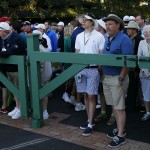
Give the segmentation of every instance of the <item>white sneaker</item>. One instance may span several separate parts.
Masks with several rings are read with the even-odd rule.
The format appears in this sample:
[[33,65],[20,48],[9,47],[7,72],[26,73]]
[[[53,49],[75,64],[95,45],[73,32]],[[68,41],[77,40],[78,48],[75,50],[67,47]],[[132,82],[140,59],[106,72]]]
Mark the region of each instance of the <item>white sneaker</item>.
[[65,92],[62,97],[62,99],[66,102],[70,102],[69,94]]
[[69,102],[70,103],[75,106],[76,106],[76,101],[74,96],[71,96]]
[[18,109],[14,115],[13,114],[12,119],[17,119],[21,118],[21,110]]
[[76,111],[80,111],[85,110],[85,105],[84,105],[81,103],[76,103],[75,110]]
[[98,104],[96,105],[96,109],[98,109],[102,107],[100,106],[102,105]]
[[12,111],[8,113],[8,116],[12,116],[11,117],[19,110],[16,106]]
[[142,121],[146,121],[150,119],[150,114],[147,114],[147,113],[143,115],[142,120]]
[[46,109],[44,112],[43,110],[43,118],[44,120],[48,119],[49,115]]

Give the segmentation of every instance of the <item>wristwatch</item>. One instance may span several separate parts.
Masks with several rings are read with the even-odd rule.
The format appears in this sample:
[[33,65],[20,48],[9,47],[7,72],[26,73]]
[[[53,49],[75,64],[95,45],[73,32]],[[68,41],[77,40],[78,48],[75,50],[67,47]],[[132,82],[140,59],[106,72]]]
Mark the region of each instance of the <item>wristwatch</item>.
[[120,81],[124,81],[124,78],[122,77],[118,77],[119,82]]

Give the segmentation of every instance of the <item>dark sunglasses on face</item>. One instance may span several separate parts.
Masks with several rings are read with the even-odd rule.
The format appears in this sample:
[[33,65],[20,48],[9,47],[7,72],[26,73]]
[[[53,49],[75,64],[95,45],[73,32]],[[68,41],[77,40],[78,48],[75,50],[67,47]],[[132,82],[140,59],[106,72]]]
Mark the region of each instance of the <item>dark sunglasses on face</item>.
[[108,40],[106,48],[107,51],[110,51],[110,48],[111,42],[112,41]]

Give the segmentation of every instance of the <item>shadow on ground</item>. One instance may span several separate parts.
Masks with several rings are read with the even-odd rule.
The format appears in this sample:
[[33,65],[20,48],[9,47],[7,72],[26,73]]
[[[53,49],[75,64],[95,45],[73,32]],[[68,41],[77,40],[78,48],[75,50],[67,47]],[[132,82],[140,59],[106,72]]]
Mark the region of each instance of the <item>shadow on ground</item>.
[[[49,104],[48,109],[49,113],[56,112],[67,114],[68,114],[72,115],[68,118],[62,121],[61,122],[61,123],[78,127],[87,120],[86,113],[85,111],[77,112],[74,110],[74,106],[68,103],[64,102],[62,98],[61,98],[63,93],[62,88],[62,86],[61,85],[58,89],[53,92],[53,97],[51,98],[49,98]],[[150,143],[150,136],[149,132],[150,128],[150,120],[145,122],[142,122],[141,119],[143,115],[144,114],[139,111],[135,111],[133,112],[127,111],[127,119],[126,126],[127,138],[130,139],[143,142]],[[110,126],[106,124],[107,120],[107,119],[100,122],[96,123],[95,128],[94,130],[98,132],[107,133],[111,131],[112,129],[116,127],[116,125]],[[110,109],[108,106],[107,111],[108,109],[108,117],[110,114]],[[100,109],[98,110],[97,108],[95,115],[99,113]]]

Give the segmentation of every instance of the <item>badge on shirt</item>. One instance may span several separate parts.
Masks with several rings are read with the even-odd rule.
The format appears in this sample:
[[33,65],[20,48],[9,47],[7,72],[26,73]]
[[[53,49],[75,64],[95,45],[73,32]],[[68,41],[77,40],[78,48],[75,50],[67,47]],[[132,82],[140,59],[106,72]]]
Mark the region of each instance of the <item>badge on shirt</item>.
[[6,51],[6,48],[4,47],[3,46],[2,51]]
[[18,44],[17,46],[15,43],[14,48],[18,48]]

